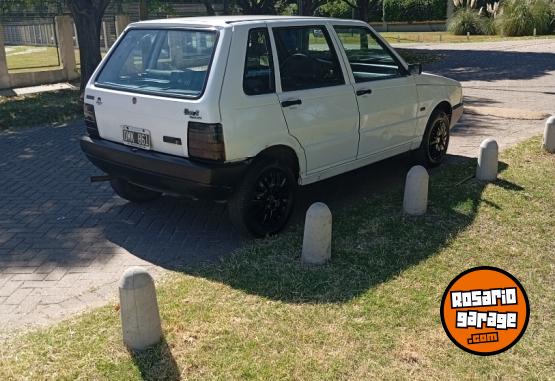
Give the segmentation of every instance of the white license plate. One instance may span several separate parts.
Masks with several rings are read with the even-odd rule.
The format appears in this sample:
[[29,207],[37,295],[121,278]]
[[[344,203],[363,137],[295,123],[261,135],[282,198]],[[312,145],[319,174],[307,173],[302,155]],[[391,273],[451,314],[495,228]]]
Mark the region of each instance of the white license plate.
[[144,149],[151,150],[151,138],[150,131],[145,129],[128,126],[122,126],[122,130],[123,142],[124,144]]

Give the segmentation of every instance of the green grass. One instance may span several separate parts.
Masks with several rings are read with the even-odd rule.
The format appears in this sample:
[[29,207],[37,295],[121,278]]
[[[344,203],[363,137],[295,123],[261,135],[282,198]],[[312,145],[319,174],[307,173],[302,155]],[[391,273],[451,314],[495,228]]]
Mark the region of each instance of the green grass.
[[447,32],[382,32],[381,34],[388,42],[393,43],[440,43],[438,42],[451,43],[478,42],[512,41],[535,39],[555,38],[555,35],[542,36],[538,37],[529,36],[519,37],[511,37],[495,35],[491,36],[483,35],[471,35],[468,39],[466,35],[462,36],[454,35]]
[[10,97],[0,97],[0,131],[54,123],[62,123],[74,120],[82,117],[82,107],[79,101],[79,92],[75,90],[59,90],[61,91],[49,92]]
[[[52,70],[60,67],[60,63],[58,59],[58,49],[55,47],[33,46],[7,46],[6,56],[7,58],[8,70],[11,72],[23,72],[45,70]],[[77,69],[80,67],[80,60],[79,49],[75,49],[75,56]],[[102,56],[104,56],[106,52],[101,52]]]
[[[108,379],[112,380],[159,379],[258,379],[549,379],[555,372],[554,288],[555,184],[555,156],[541,152],[539,138],[534,138],[502,154],[500,180],[488,185],[472,180],[457,184],[474,172],[475,160],[464,160],[433,171],[430,182],[430,203],[427,215],[419,218],[405,216],[401,211],[402,187],[395,187],[386,193],[370,194],[350,209],[336,212],[334,216],[333,256],[330,264],[320,267],[306,267],[299,262],[302,237],[302,227],[277,237],[254,242],[218,263],[187,267],[161,281],[158,294],[165,341],[145,352],[132,354],[122,346],[118,311],[111,305],[54,326],[9,339],[0,348],[0,379]],[[464,270],[477,265],[498,266],[514,274],[523,284],[531,301],[531,319],[526,333],[518,344],[506,353],[489,357],[472,356],[455,347],[443,332],[438,314],[441,296],[450,280]]]
[[56,47],[32,46],[6,46],[6,57],[9,71],[19,71],[23,70],[28,71],[36,70],[37,68],[52,69],[60,66],[58,59],[58,52]]

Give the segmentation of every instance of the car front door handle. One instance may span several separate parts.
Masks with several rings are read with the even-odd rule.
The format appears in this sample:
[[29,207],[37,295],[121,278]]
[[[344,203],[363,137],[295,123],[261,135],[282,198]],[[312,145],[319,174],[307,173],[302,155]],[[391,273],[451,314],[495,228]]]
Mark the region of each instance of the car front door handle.
[[361,90],[357,90],[356,93],[357,96],[363,96],[361,95],[371,94],[372,92],[372,90],[370,89],[359,89]]
[[302,104],[302,101],[300,99],[296,99],[294,100],[290,100],[282,101],[281,103],[282,107],[289,107],[294,105],[298,105]]

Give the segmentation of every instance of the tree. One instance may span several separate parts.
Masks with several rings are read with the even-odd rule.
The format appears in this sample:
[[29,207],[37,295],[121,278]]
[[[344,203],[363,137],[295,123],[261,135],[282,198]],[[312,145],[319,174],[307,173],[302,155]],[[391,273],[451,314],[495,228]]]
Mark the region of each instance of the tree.
[[101,60],[100,45],[100,35],[103,16],[111,0],[67,0],[68,7],[73,17],[76,29],[79,46],[81,73],[81,91],[83,91],[88,81]]
[[355,0],[356,2],[354,3],[350,0],[342,0],[344,1],[352,8],[354,9],[355,13],[355,18],[362,21],[367,22],[369,21],[369,12],[370,6],[369,2],[372,1],[376,1],[374,0]]
[[275,14],[274,1],[272,0],[237,0],[236,3],[241,9],[243,14],[254,15]]
[[315,12],[321,5],[325,4],[328,0],[301,0],[300,3],[300,10],[299,14],[303,16],[312,16],[316,13]]
[[[32,9],[44,12],[47,12],[49,6],[54,7],[60,15],[66,5],[71,13],[76,27],[79,46],[81,71],[81,90],[83,91],[89,79],[101,60],[100,45],[100,35],[103,16],[111,0],[7,0],[0,0],[0,11],[7,12],[15,10],[19,11]],[[120,2],[125,0],[114,0]]]

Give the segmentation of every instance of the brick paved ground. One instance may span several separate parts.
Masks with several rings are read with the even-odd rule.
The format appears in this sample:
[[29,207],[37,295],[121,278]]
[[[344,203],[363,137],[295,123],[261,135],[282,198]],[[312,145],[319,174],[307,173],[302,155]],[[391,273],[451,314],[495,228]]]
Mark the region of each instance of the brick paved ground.
[[[144,265],[157,274],[195,261],[210,260],[229,253],[243,244],[232,228],[225,212],[226,205],[166,197],[146,206],[132,205],[114,196],[107,183],[89,184],[88,177],[100,173],[85,160],[79,149],[78,138],[83,132],[83,126],[79,123],[61,128],[42,127],[0,135],[0,336],[19,328],[51,323],[93,306],[104,304],[116,295],[118,279],[126,267],[133,265]],[[555,85],[555,55],[541,52],[555,52],[555,42],[530,47],[529,42],[512,48],[513,54],[506,54],[507,43],[441,45],[448,57],[444,63],[431,67],[434,71],[464,80],[467,101],[479,102],[546,111],[555,104],[552,90]],[[411,163],[410,158],[402,156],[303,189],[293,222],[302,222],[303,212],[311,202],[318,200],[328,203],[332,209],[340,208],[371,192],[376,192],[402,180]],[[450,154],[475,157],[480,140],[489,136],[495,136],[503,147],[541,132],[543,123],[539,121],[522,121],[472,115],[465,118],[452,134]],[[477,81],[468,78],[468,70],[478,72],[481,59],[490,75]],[[523,64],[520,59],[527,59],[526,69],[518,68],[519,78],[508,78],[512,65]],[[530,84],[530,93],[515,93],[514,88],[520,89]],[[496,65],[490,55],[497,49],[500,55]],[[463,46],[474,50],[470,53],[458,54]]]

